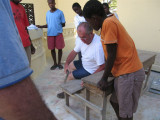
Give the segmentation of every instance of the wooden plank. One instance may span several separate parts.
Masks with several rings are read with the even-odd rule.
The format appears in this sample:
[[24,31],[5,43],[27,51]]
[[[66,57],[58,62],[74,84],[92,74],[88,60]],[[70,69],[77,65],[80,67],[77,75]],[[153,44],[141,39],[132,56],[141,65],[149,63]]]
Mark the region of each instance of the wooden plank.
[[106,120],[106,116],[107,102],[107,94],[105,93],[103,97],[102,106],[102,111],[100,120]]
[[65,101],[67,106],[69,106],[69,95],[67,93],[63,93],[65,94]]
[[70,81],[66,83],[61,85],[60,87],[61,87],[63,91],[65,91],[70,94],[72,95],[77,92],[83,89],[82,85],[81,87],[81,82],[83,81],[79,80],[73,80],[71,81]]
[[[99,72],[86,77],[82,78],[82,81],[91,85],[96,86],[97,86],[97,83],[101,80],[102,74],[103,76],[104,71],[101,71]],[[112,81],[114,78],[115,77],[110,77],[109,76],[108,81]]]
[[146,70],[152,66],[153,63],[154,65],[155,60],[155,56],[149,59],[144,62],[143,61],[143,66],[144,70]]
[[154,65],[156,54],[156,53],[148,51],[138,50],[138,55],[140,59],[143,64],[144,69],[146,69],[150,67],[150,65],[151,67],[153,63]]
[[101,94],[99,95],[103,95],[105,93],[102,91],[96,86],[91,85],[85,82],[84,83],[84,87],[89,90],[89,91],[98,95]]
[[[90,118],[90,111],[89,107],[85,106],[85,120],[89,120]],[[90,101],[90,91],[87,89],[85,89],[85,99],[89,101]]]
[[84,87],[90,91],[91,92],[95,94],[103,96],[105,93],[107,96],[110,95],[113,91],[114,90],[109,87],[108,88],[106,91],[107,92],[104,92],[101,90],[96,86],[94,86],[84,82]]
[[148,70],[147,77],[146,77],[143,89],[145,90],[147,87],[148,82],[149,78],[152,65],[151,65]]

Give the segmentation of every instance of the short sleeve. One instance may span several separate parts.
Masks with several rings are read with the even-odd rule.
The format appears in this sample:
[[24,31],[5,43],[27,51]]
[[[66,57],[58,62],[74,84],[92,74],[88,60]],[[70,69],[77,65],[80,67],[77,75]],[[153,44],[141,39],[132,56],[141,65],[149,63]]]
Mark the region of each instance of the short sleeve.
[[102,34],[102,39],[104,40],[104,44],[108,44],[117,43],[117,25],[112,21],[105,21],[105,22],[102,27],[102,32],[101,36]]
[[46,14],[46,24],[48,24],[48,11]]
[[24,15],[24,23],[25,27],[28,27],[29,25],[29,23],[27,15],[23,6],[22,7]]
[[103,49],[101,42],[97,47],[95,54],[96,53],[95,59],[96,59],[97,66],[98,65],[100,65],[104,64],[105,60]]
[[4,0],[0,1],[0,16],[1,14],[0,21],[0,62],[0,89],[10,86],[22,80],[31,75],[32,71],[29,67],[29,63],[23,46],[16,26],[14,20],[10,5],[8,0]]
[[65,18],[63,12],[61,12],[61,22],[64,23],[65,23]]
[[76,40],[76,45],[74,49],[74,51],[78,53],[79,52],[81,51],[81,41],[79,37],[77,37]]
[[77,16],[74,17],[74,23],[76,28],[76,30],[79,24],[79,22]]

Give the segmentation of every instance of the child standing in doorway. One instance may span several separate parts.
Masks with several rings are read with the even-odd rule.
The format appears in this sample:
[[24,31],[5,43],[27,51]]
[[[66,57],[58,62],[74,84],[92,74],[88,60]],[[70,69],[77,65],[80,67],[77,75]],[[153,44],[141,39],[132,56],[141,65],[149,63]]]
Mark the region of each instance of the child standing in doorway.
[[[55,0],[48,0],[48,4],[50,8],[50,9],[46,14],[46,22],[47,24],[42,26],[38,25],[37,26],[37,27],[42,28],[48,28],[47,35],[48,49],[52,50],[51,51],[51,54],[54,62],[53,66],[51,66],[50,70],[53,70],[57,68],[58,67],[59,69],[63,69],[63,66],[61,64],[62,53],[62,49],[63,49],[65,45],[63,36],[62,31],[63,33],[63,28],[65,25],[65,18],[63,12],[55,7]],[[59,49],[58,50],[58,62],[57,64],[56,57],[56,53],[55,48]]]

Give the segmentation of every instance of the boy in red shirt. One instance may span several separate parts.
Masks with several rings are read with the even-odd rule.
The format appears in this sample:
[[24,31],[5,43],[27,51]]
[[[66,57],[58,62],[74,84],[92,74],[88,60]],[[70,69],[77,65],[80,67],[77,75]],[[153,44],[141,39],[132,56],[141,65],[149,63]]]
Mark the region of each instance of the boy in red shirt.
[[33,45],[32,44],[31,40],[28,33],[27,26],[29,26],[29,22],[24,8],[21,4],[18,4],[23,0],[11,0],[10,2],[12,9],[13,14],[15,22],[19,32],[23,45],[27,54],[27,56],[30,63],[31,61],[31,53],[33,54],[35,53],[35,49]]

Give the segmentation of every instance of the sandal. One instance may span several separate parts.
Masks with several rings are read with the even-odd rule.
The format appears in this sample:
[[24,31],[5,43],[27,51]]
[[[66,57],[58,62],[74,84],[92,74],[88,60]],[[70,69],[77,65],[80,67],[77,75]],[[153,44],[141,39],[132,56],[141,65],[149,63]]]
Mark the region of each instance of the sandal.
[[63,70],[63,66],[61,65],[56,66],[61,70],[62,68]]
[[50,69],[51,70],[55,70],[58,66],[57,65],[53,65]]
[[62,93],[58,93],[57,96],[59,98],[63,99],[65,97],[64,92],[60,92]]

